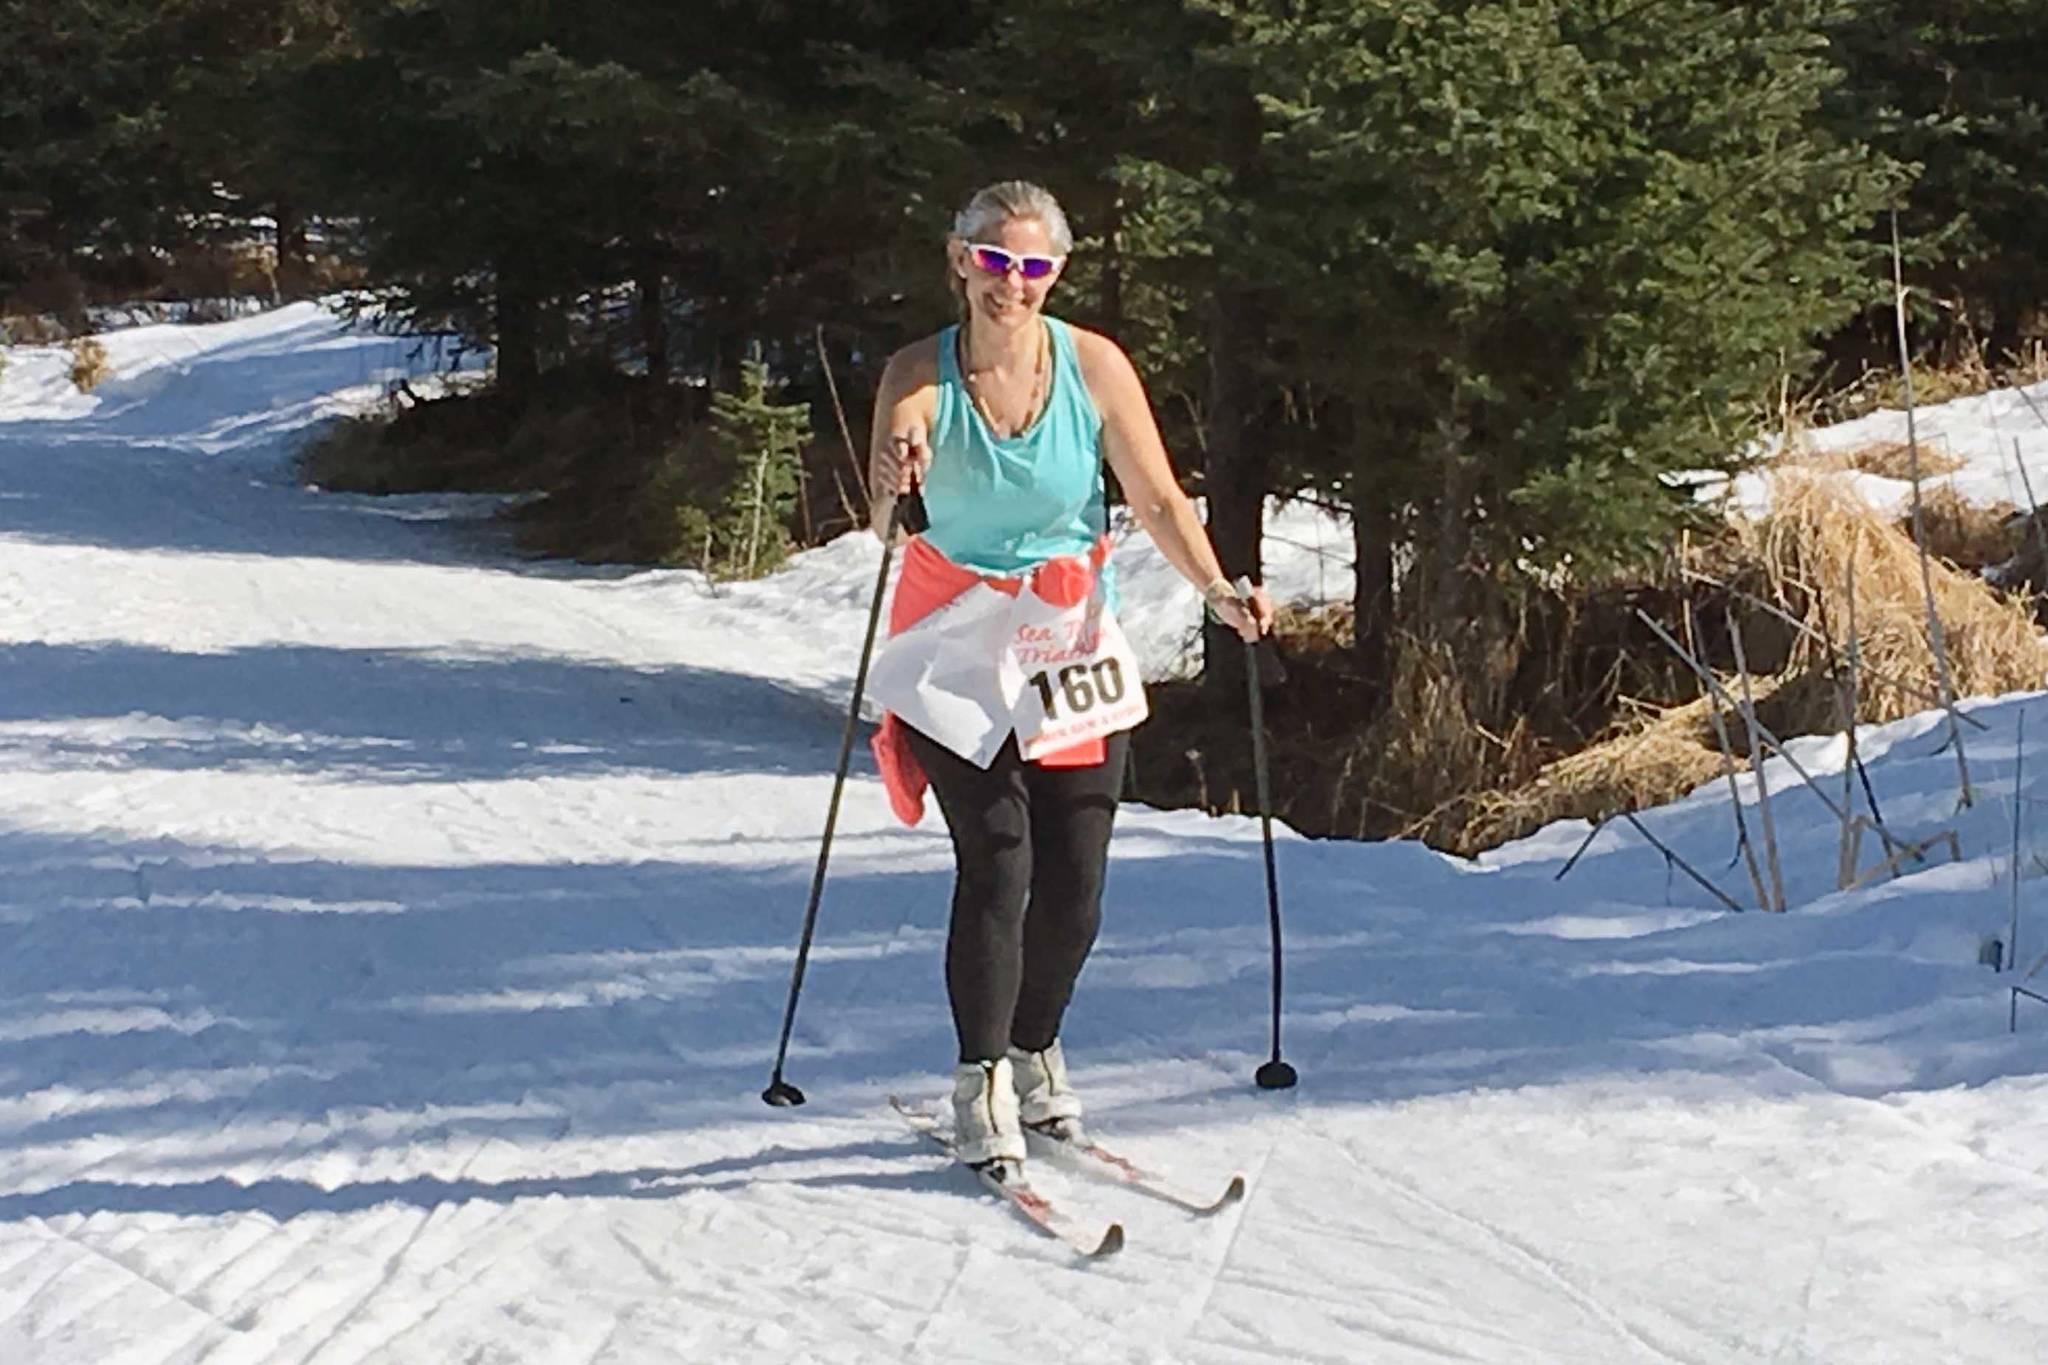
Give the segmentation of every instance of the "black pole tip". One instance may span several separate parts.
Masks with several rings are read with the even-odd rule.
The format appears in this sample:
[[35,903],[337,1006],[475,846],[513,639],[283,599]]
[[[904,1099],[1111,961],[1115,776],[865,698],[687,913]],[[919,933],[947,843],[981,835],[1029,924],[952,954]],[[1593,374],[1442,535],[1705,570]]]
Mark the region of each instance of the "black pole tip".
[[1259,1067],[1255,1075],[1256,1084],[1261,1088],[1268,1090],[1287,1089],[1295,1086],[1298,1078],[1295,1069],[1285,1061],[1275,1058]]
[[803,1105],[806,1101],[802,1091],[778,1077],[763,1091],[761,1097],[765,1103],[773,1107],[794,1107]]

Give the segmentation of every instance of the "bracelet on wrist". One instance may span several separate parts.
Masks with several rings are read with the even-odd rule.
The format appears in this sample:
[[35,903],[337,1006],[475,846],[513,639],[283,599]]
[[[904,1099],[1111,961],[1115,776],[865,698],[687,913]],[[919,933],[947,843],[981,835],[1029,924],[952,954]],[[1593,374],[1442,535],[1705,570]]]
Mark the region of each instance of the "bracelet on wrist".
[[1224,619],[1220,614],[1221,607],[1227,603],[1241,606],[1242,601],[1235,587],[1226,578],[1218,577],[1202,589],[1203,612],[1206,616],[1221,623]]

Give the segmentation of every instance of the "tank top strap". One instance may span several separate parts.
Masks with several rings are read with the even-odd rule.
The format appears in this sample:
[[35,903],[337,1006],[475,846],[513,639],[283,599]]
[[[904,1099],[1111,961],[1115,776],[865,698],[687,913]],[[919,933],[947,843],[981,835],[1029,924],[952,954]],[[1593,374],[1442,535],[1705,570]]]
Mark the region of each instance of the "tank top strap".
[[930,439],[935,451],[971,437],[971,414],[964,409],[971,402],[958,363],[958,338],[961,325],[953,324],[941,330],[937,337],[938,381],[934,416]]
[[1055,382],[1052,387],[1052,403],[1063,410],[1057,420],[1067,428],[1070,437],[1088,441],[1097,440],[1102,424],[1100,413],[1086,384],[1071,326],[1062,320],[1048,316],[1045,321],[1054,351]]
[[958,348],[961,325],[957,323],[946,326],[940,331],[937,339],[939,380],[942,385],[962,383],[962,377],[958,362]]

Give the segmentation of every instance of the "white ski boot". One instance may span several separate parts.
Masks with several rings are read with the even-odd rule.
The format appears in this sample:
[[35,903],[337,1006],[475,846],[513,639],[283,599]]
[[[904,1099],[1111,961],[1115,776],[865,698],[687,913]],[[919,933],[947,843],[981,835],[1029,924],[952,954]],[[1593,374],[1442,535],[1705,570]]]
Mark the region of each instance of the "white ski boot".
[[962,1063],[956,1068],[953,1098],[955,1148],[961,1161],[979,1170],[995,1163],[1006,1163],[994,1173],[1004,1179],[1020,1176],[1026,1152],[1010,1061],[1005,1058],[992,1061]]
[[1017,1096],[1020,1122],[1023,1126],[1063,1140],[1077,1140],[1081,1134],[1082,1103],[1070,1086],[1060,1043],[1055,1040],[1042,1050],[1026,1051],[1013,1046],[1008,1051],[1006,1059],[1011,1068]]

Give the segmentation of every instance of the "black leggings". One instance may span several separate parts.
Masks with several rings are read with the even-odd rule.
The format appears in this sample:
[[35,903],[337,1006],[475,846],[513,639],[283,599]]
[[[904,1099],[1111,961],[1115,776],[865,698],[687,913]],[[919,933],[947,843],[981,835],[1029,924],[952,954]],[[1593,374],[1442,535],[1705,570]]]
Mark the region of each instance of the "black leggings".
[[1080,768],[1049,768],[1021,760],[1013,736],[986,771],[910,729],[910,744],[928,775],[951,834],[957,864],[946,958],[947,985],[963,1063],[1000,1058],[1008,1045],[1038,1051],[1054,1041],[1077,978],[1097,936],[1109,838],[1122,783],[1129,734],[1110,735],[1104,764]]

